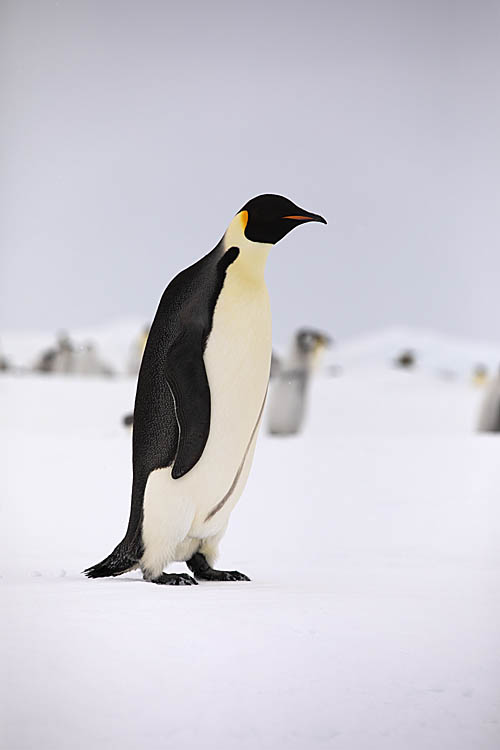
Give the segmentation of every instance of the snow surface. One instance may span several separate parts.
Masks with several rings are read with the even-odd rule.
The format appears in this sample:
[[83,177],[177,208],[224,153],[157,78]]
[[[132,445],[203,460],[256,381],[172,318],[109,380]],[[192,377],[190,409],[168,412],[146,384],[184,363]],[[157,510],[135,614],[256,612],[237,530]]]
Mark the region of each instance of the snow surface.
[[474,434],[482,392],[463,380],[448,382],[425,372],[407,373],[365,363],[337,378],[318,377],[314,384],[312,406],[304,436],[273,439],[262,433],[250,479],[223,541],[220,565],[249,573],[252,583],[208,583],[186,588],[153,586],[134,573],[117,579],[88,581],[78,571],[104,557],[121,537],[127,522],[131,472],[130,436],[119,423],[133,402],[134,381],[26,375],[0,377],[0,456],[5,454],[1,566],[4,613],[1,642],[3,671],[2,720],[5,750],[192,748],[391,750],[496,750],[500,744],[500,436]]

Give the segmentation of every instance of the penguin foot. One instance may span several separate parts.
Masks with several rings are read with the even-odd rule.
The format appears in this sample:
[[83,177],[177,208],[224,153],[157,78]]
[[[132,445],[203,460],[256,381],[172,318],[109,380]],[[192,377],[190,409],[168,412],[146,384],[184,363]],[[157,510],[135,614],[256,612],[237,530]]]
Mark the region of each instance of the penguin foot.
[[168,574],[163,572],[159,577],[154,579],[150,579],[152,583],[163,585],[173,585],[180,586],[197,585],[197,581],[193,578],[187,574]]
[[223,571],[210,568],[210,570],[201,574],[195,574],[195,577],[201,580],[218,581],[250,581],[249,577],[242,573],[237,571]]
[[215,581],[250,581],[250,579],[244,574],[237,571],[224,571],[216,570],[210,567],[204,555],[200,553],[196,553],[191,559],[187,561],[187,565],[193,573],[196,579],[200,580]]

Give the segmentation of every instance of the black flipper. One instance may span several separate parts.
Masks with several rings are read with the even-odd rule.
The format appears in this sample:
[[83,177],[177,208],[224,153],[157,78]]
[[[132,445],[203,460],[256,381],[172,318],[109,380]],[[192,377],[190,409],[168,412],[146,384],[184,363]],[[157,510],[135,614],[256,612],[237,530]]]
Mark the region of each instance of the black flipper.
[[173,479],[178,479],[191,470],[201,457],[209,435],[211,408],[210,390],[203,359],[203,342],[200,332],[193,331],[185,335],[172,346],[168,353],[166,376],[174,399],[174,406],[180,434],[172,475]]

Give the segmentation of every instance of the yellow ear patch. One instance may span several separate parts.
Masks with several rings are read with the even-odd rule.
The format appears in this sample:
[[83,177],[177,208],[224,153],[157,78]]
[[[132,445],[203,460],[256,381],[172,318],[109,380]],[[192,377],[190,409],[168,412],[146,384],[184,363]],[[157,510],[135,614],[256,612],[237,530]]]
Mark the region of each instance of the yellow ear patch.
[[248,211],[245,210],[240,212],[239,216],[240,216],[242,226],[242,230],[244,231],[247,225],[248,221]]

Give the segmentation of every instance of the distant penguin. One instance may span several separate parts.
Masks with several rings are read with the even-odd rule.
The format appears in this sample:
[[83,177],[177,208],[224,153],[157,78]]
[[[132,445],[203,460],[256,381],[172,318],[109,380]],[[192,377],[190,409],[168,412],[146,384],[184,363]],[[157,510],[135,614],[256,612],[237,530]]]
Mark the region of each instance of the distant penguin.
[[0,370],[1,372],[5,372],[9,370],[10,368],[10,364],[8,360],[4,355],[0,353]]
[[486,366],[482,364],[477,364],[474,368],[472,376],[472,380],[473,384],[479,387],[483,386],[487,383],[488,379],[488,370]]
[[281,359],[273,349],[271,359],[270,374],[270,378],[272,379],[278,376],[280,372],[281,368]]
[[415,367],[416,363],[416,356],[414,351],[410,349],[404,351],[395,359],[394,363],[396,367],[404,369],[411,369]]
[[43,351],[34,367],[34,371],[46,373],[68,373],[73,372],[74,366],[74,347],[68,335],[64,332],[58,333],[57,346]]
[[[145,579],[159,584],[190,585],[198,579],[222,581],[249,580],[243,573],[213,570],[213,564],[230,515],[243,490],[250,468],[267,391],[271,358],[271,320],[269,299],[264,277],[264,266],[271,247],[298,225],[312,221],[327,223],[321,216],[303,210],[289,200],[278,195],[261,195],[249,201],[235,216],[219,243],[210,253],[175,277],[162,296],[145,348],[138,379],[134,415],[133,444],[133,481],[130,519],[125,537],[106,559],[85,571],[89,577],[115,576],[139,567]],[[164,573],[164,568],[173,561],[186,561],[194,576]]]
[[300,432],[304,420],[309,382],[313,371],[323,350],[332,343],[326,334],[310,329],[303,329],[296,333],[288,360],[282,363],[281,368],[270,390],[268,410],[268,431],[274,435],[292,435]]
[[93,376],[97,375],[106,376],[112,376],[113,372],[111,368],[102,361],[98,355],[96,346],[93,342],[89,341],[77,347],[74,353],[73,373],[79,375]]
[[129,358],[127,366],[127,374],[136,377],[139,371],[150,328],[149,324],[146,324],[143,328],[140,334],[133,342],[131,346]]
[[489,432],[500,433],[500,370],[494,379],[491,382],[488,386],[482,402],[478,426],[478,432]]
[[72,341],[66,333],[60,333],[58,339],[58,348],[52,363],[52,372],[68,374],[74,372],[75,362],[75,350]]
[[47,373],[51,373],[53,370],[53,365],[57,355],[57,350],[53,348],[49,348],[51,349],[44,350],[40,356],[34,367],[35,372]]

